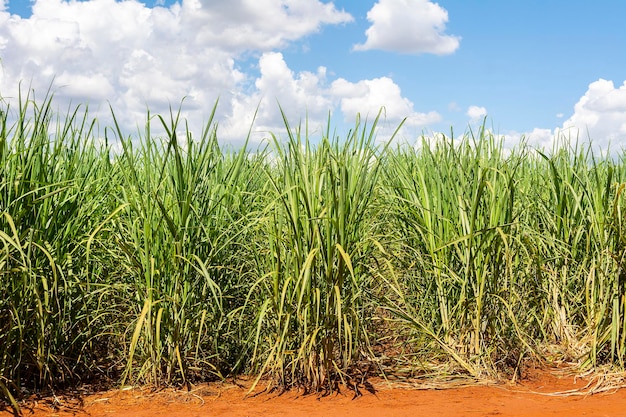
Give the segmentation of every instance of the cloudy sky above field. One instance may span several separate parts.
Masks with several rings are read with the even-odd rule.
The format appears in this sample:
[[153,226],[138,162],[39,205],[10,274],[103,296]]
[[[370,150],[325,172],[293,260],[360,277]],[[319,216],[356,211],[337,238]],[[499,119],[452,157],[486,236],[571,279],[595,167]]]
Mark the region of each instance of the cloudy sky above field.
[[488,126],[514,140],[525,133],[533,144],[548,144],[557,130],[579,129],[582,139],[591,136],[598,145],[626,146],[626,25],[626,2],[619,0],[548,2],[541,0],[439,0],[335,0],[143,0],[0,0],[0,97],[14,101],[21,81],[22,88],[32,87],[40,98],[52,83],[58,107],[87,102],[91,112],[106,124],[109,102],[123,126],[131,133],[144,121],[147,107],[154,113],[166,112],[170,104],[177,108],[184,96],[183,113],[194,126],[206,121],[217,97],[220,138],[235,142],[245,136],[258,106],[254,131],[278,131],[282,125],[278,101],[294,124],[307,116],[311,127],[322,125],[330,112],[340,132],[351,124],[357,112],[372,117],[384,105],[388,129],[407,117],[402,134],[408,141],[424,133],[454,130],[459,133],[487,117]]

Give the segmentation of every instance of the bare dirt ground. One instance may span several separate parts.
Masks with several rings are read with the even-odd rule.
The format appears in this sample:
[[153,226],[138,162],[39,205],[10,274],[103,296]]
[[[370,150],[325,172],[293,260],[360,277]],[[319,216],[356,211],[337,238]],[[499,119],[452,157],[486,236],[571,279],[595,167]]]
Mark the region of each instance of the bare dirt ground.
[[[520,383],[508,383],[440,389],[423,383],[390,383],[374,380],[375,394],[362,389],[362,395],[356,399],[353,391],[348,390],[342,393],[321,397],[292,391],[279,395],[275,393],[263,393],[244,399],[249,382],[203,384],[184,390],[139,388],[116,390],[81,396],[66,395],[28,400],[23,403],[24,416],[42,417],[47,416],[155,416],[180,417],[213,416],[217,417],[290,416],[314,417],[321,416],[373,417],[392,416],[571,416],[626,416],[626,389],[596,379],[592,380],[545,371],[537,371]],[[0,417],[12,416],[9,408],[0,408]]]

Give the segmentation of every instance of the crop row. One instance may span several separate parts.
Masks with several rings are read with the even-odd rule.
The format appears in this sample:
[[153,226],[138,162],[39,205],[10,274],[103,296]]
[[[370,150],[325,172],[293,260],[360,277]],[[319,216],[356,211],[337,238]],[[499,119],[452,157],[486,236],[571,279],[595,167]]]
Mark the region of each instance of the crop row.
[[338,384],[354,384],[365,372],[411,374],[461,373],[477,378],[519,372],[528,360],[571,361],[588,370],[607,364],[623,369],[626,352],[624,195],[626,162],[620,155],[597,157],[590,146],[562,143],[547,153],[522,144],[511,150],[484,128],[458,137],[421,138],[415,146],[376,142],[376,119],[369,125],[358,119],[347,136],[338,138],[330,128],[312,139],[304,126],[286,126],[284,137],[272,137],[266,149],[225,151],[219,144],[213,117],[195,137],[175,112],[165,117],[149,115],[143,133],[131,137],[116,124],[96,133],[97,124],[81,106],[62,116],[52,111],[52,98],[37,103],[29,96],[0,111],[0,397],[10,401],[38,389],[90,383],[182,384],[243,373],[268,377],[274,387],[332,391]]

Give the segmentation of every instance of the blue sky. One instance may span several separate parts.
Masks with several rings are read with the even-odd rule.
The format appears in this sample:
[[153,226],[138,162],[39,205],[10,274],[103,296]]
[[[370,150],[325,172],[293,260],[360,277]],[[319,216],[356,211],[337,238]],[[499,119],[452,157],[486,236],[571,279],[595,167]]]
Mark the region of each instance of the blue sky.
[[20,80],[26,80],[37,90],[45,89],[53,79],[59,101],[86,102],[106,121],[106,101],[123,114],[122,120],[131,130],[149,107],[153,111],[166,111],[168,103],[178,104],[185,95],[185,116],[200,124],[208,115],[215,98],[220,97],[219,119],[224,140],[237,141],[247,130],[246,124],[257,105],[261,107],[254,128],[261,133],[281,129],[276,99],[283,105],[293,120],[308,115],[311,122],[322,123],[330,110],[338,124],[348,125],[358,111],[367,115],[386,105],[389,129],[404,117],[410,118],[402,133],[408,141],[423,133],[462,131],[487,115],[488,125],[514,143],[523,134],[534,144],[545,147],[561,132],[574,129],[601,146],[626,146],[626,27],[621,20],[626,16],[626,2],[615,0],[579,1],[549,1],[385,0],[371,1],[265,0],[232,2],[223,0],[143,1],[86,0],[81,2],[58,0],[4,0],[4,12],[0,5],[0,55],[4,73],[0,73],[0,96],[13,97]]

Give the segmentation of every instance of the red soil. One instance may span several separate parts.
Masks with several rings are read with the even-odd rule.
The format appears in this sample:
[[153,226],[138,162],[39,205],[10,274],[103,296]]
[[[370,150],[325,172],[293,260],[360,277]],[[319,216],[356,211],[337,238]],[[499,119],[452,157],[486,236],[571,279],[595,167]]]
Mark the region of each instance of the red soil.
[[[504,384],[445,389],[425,389],[417,385],[402,388],[382,382],[375,384],[377,390],[375,394],[365,391],[361,397],[354,399],[354,391],[322,397],[291,392],[280,395],[264,393],[244,399],[246,388],[228,383],[219,383],[196,386],[189,391],[137,389],[110,391],[74,398],[64,396],[24,402],[24,416],[165,416],[169,417],[222,416],[242,417],[263,416],[300,416],[305,417],[328,416],[380,417],[385,416],[608,416],[626,416],[626,389],[610,389],[605,384],[601,393],[596,382],[568,376],[560,376],[546,372],[538,372],[520,384]],[[5,408],[0,417],[7,417],[12,414]]]

